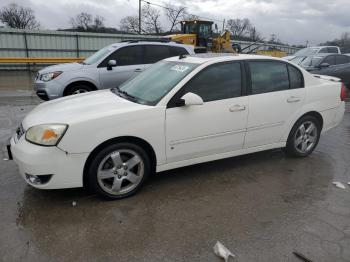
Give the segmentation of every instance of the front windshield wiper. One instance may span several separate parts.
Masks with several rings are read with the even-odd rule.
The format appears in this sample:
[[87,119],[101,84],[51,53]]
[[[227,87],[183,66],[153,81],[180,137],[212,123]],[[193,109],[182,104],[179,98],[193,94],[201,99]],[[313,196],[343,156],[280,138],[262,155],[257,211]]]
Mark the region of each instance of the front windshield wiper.
[[123,90],[122,90],[118,87],[114,88],[111,89],[111,90],[118,95],[129,100],[131,100],[135,102],[139,101],[138,100],[135,96],[131,95],[127,92]]

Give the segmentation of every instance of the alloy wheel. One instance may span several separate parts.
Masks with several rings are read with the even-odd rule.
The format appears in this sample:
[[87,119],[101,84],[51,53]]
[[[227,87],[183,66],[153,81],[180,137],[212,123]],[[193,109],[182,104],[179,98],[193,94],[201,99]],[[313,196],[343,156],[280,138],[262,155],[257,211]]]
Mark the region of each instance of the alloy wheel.
[[118,195],[125,194],[135,189],[142,180],[145,171],[145,167],[144,162],[139,154],[133,150],[127,149],[120,149],[109,154],[101,161],[98,167],[97,172],[97,179],[98,183],[102,190],[110,194],[114,195]]
[[294,145],[297,151],[303,154],[307,154],[309,152],[313,149],[317,142],[318,135],[318,131],[317,127],[314,123],[310,121],[305,121],[307,122],[304,122],[300,125],[295,133],[294,140]]

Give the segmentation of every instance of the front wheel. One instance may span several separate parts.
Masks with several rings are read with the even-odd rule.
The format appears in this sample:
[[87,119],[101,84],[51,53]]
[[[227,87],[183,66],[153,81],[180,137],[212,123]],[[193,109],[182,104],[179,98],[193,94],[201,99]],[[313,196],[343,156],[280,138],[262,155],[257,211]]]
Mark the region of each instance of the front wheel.
[[298,120],[292,129],[290,133],[287,141],[286,152],[290,155],[296,157],[303,157],[307,156],[313,152],[318,143],[320,137],[321,129],[321,125],[319,121],[315,116],[307,115]]
[[65,95],[69,96],[70,95],[71,95],[86,93],[94,90],[90,87],[90,86],[82,84],[80,85],[81,84],[73,86],[69,88],[67,89],[69,90],[67,90]]
[[90,188],[96,193],[110,199],[121,199],[135,194],[143,185],[151,170],[149,157],[141,147],[135,144],[127,143],[117,143],[106,147],[98,152],[92,161],[88,170],[88,174],[87,181]]

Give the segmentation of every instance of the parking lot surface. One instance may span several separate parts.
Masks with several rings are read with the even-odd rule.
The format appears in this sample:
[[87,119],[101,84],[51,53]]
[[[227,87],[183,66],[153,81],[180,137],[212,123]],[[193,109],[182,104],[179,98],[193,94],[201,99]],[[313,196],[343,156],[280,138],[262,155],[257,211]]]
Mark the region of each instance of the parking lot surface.
[[1,212],[0,231],[0,261],[222,261],[213,254],[214,243],[219,240],[237,256],[234,261],[301,261],[293,255],[292,251],[298,251],[313,261],[350,261],[350,185],[341,190],[333,185],[332,181],[350,182],[350,107],[349,103],[342,125],[321,136],[320,143],[312,155],[303,159],[287,158],[282,150],[267,151],[169,171],[153,176],[137,195],[120,201],[106,201],[81,189],[43,191],[32,188],[23,181],[13,161],[6,161],[5,144],[23,117],[39,102],[37,98],[6,95],[0,97],[0,208]]

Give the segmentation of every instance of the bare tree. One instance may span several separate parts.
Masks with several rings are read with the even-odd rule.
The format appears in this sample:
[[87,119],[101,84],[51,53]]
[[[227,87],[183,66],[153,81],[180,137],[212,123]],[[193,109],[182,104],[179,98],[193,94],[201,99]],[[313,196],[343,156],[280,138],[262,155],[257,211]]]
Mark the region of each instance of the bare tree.
[[144,29],[147,33],[154,33],[158,34],[162,32],[162,30],[160,22],[160,18],[161,14],[160,14],[159,10],[156,9],[152,7],[148,4],[142,7],[142,26],[144,26],[143,30]]
[[191,14],[187,14],[187,12],[184,16],[184,20],[192,21],[197,20],[201,19],[200,18],[199,16]]
[[[138,16],[128,16],[126,17],[121,19],[120,22],[120,29],[123,31],[127,32],[138,33],[139,31],[139,21]],[[143,30],[142,32],[144,32]]]
[[85,12],[81,12],[81,13],[77,15],[73,18],[74,17],[70,18],[70,23],[74,29],[78,29],[86,31],[89,29],[91,24],[93,20],[93,18],[91,14]]
[[94,18],[92,14],[90,14],[85,12],[81,12],[74,17],[70,18],[70,25],[71,23],[73,29],[76,29],[82,31],[91,31],[98,32],[105,28],[104,23],[104,18],[101,16],[96,15]]
[[92,27],[94,28],[92,29],[98,30],[105,27],[104,22],[105,18],[104,20],[104,17],[100,16],[96,15],[98,16],[95,16]]
[[34,12],[32,9],[17,5],[18,4],[12,3],[7,6],[2,8],[0,11],[0,21],[9,27],[13,28],[24,29],[38,29],[40,26],[39,22],[37,21],[35,17]]
[[262,39],[261,35],[256,29],[256,27],[252,26],[251,26],[249,30],[249,38],[253,41],[261,41]]
[[182,6],[178,6],[172,5],[170,2],[166,4],[165,7],[164,12],[165,10],[165,15],[170,23],[170,27],[169,32],[172,32],[180,22],[180,21],[184,19],[184,17],[186,14],[186,7]]
[[229,19],[227,22],[227,28],[233,35],[233,36],[238,37],[247,36],[245,35],[249,34],[249,29],[251,28],[251,24],[249,20],[250,19],[244,18],[246,19]]

